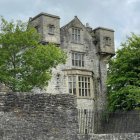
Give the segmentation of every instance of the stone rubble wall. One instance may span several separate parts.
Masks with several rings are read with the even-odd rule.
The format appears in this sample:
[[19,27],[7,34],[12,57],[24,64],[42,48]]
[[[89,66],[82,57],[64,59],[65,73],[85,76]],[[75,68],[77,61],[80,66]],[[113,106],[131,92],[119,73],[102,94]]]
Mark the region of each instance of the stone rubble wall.
[[0,140],[140,140],[140,133],[128,133],[96,134],[92,133],[84,135],[79,135],[78,132],[78,125],[76,103],[75,97],[71,95],[61,94],[54,95],[50,94],[46,94],[24,93],[12,93],[0,92]]
[[78,140],[77,135],[78,128],[77,113],[75,98],[71,95],[60,94],[56,95],[46,94],[21,93],[0,93],[0,140]]

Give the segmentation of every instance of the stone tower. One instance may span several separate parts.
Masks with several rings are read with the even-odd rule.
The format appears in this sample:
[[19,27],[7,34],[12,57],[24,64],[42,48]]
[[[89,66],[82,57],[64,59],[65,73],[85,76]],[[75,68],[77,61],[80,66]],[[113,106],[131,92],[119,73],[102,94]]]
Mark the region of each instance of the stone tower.
[[53,76],[49,83],[48,87],[45,87],[46,93],[59,94],[57,93],[68,94],[72,94],[76,97],[77,101],[78,114],[79,124],[79,133],[92,133],[96,132],[96,127],[100,124],[96,116],[96,112],[103,111],[105,109],[106,99],[106,86],[107,70],[106,65],[110,57],[111,57],[115,54],[114,43],[114,30],[100,27],[93,29],[87,24],[85,25],[79,20],[77,16],[74,17],[74,19],[64,26],[60,28],[59,18],[60,17],[44,13],[40,13],[40,14],[30,19],[30,24],[32,24],[42,36],[41,43],[46,44],[52,42],[59,45],[66,53],[68,57],[67,58],[66,64],[62,65],[58,65],[57,68],[53,69]]
[[58,16],[53,15],[45,13],[41,13],[39,14],[33,18],[30,18],[29,20],[30,24],[36,28],[36,29],[40,34],[42,38],[41,41],[43,44],[50,43],[60,44],[60,17]]

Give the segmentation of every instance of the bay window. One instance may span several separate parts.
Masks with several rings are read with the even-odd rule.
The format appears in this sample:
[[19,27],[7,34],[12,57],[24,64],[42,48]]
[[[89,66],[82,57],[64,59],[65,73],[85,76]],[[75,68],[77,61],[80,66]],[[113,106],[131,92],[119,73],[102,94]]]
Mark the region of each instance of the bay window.
[[68,89],[69,93],[75,95],[79,97],[90,97],[91,95],[91,80],[90,76],[75,75],[69,75],[68,78]]

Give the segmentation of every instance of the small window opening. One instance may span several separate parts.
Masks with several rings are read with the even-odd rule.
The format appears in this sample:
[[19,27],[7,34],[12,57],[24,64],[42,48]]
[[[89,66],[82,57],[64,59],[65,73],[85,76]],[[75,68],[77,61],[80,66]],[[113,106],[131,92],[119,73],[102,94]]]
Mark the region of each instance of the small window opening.
[[49,34],[52,34],[53,36],[55,28],[54,25],[49,25],[49,31],[48,29]]

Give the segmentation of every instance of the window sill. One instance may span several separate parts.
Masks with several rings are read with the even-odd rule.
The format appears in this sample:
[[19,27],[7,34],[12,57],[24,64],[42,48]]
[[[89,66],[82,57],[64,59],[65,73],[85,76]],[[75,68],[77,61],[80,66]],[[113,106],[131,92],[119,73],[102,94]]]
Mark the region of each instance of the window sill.
[[71,43],[76,44],[85,45],[81,42],[71,41]]
[[50,35],[54,35],[54,33],[47,33]]
[[85,99],[92,100],[96,100],[92,97],[86,96],[78,96],[77,99]]
[[86,71],[86,67],[84,66],[80,67],[82,66],[73,66],[72,64],[71,69],[85,69]]

